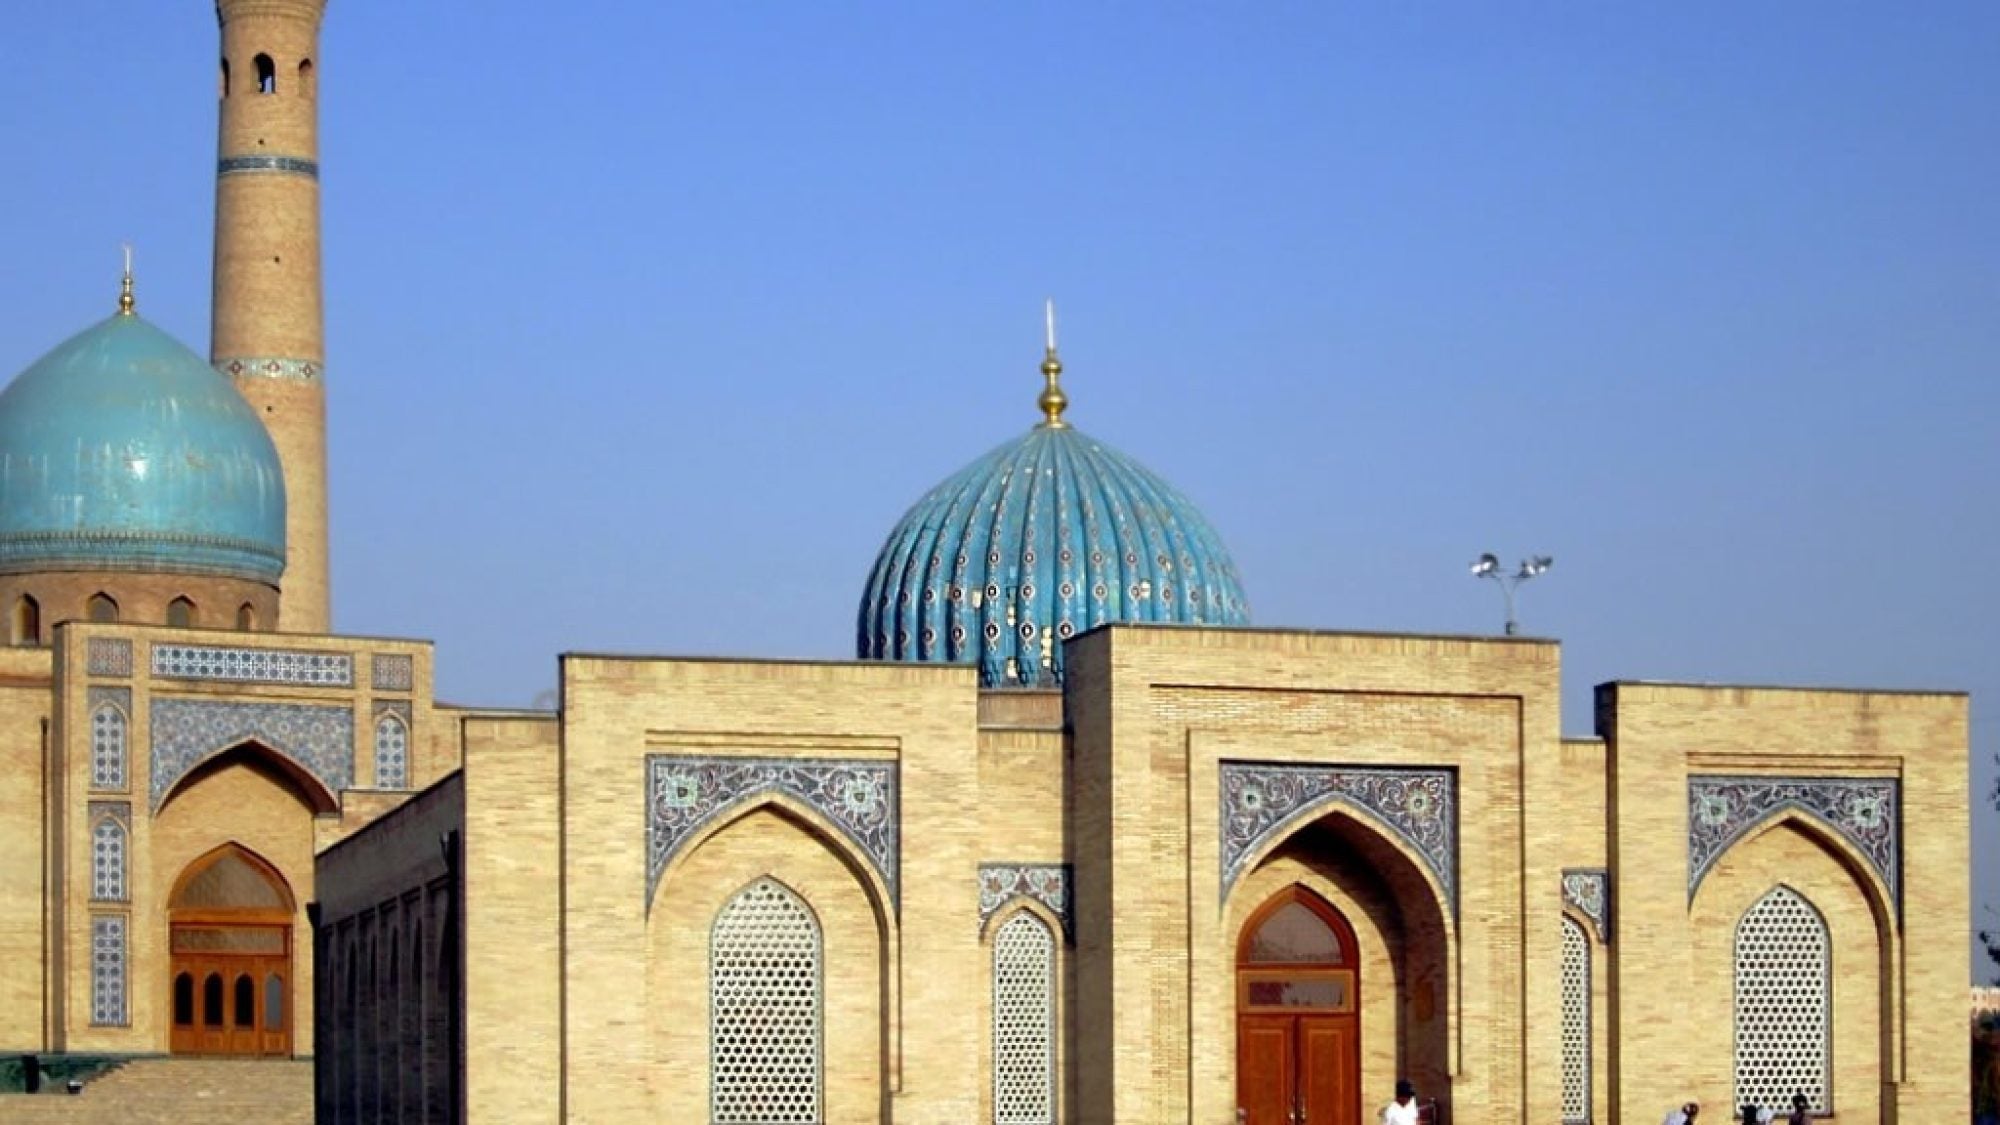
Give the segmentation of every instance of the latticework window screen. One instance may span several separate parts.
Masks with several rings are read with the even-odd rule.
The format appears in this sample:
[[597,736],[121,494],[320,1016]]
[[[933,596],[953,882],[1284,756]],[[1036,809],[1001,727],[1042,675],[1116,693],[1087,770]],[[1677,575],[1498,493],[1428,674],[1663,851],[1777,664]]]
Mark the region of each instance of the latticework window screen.
[[1561,972],[1561,1035],[1562,1114],[1565,1125],[1583,1125],[1591,1119],[1591,986],[1589,941],[1582,926],[1565,916],[1562,921]]
[[376,726],[375,739],[375,762],[376,784],[378,788],[400,789],[407,787],[408,731],[401,719],[392,713],[381,717]]
[[818,1125],[822,1120],[822,938],[816,919],[803,901],[775,880],[761,879],[741,892],[718,913],[711,934],[711,1114],[713,1125]]
[[1051,1125],[1055,1118],[1055,939],[1049,927],[1038,917],[1023,911],[1002,925],[993,939],[992,1039],[993,1043],[993,1109],[995,1125]]
[[1735,1057],[1736,1103],[1788,1108],[1794,1095],[1804,1093],[1815,1113],[1830,1113],[1830,940],[1824,919],[1810,903],[1788,887],[1778,886],[1749,908],[1737,926],[1735,946]]
[[127,727],[124,712],[107,702],[95,709],[91,721],[91,783],[93,788],[104,790],[121,790],[125,787],[126,765]]
[[127,897],[127,836],[125,828],[114,816],[104,816],[97,820],[92,829],[92,899],[98,901],[125,901]]

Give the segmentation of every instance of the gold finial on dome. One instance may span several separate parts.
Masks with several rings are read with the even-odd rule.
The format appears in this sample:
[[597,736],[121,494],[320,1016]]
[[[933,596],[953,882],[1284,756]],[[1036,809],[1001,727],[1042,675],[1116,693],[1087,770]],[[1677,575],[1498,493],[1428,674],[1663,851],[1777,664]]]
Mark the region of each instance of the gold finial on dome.
[[1058,355],[1053,300],[1046,302],[1046,354],[1040,369],[1048,381],[1037,402],[1046,417],[1041,426],[1049,428],[1061,428],[1067,426],[1062,417],[1069,401],[1059,384],[1059,380],[1063,367]]
[[124,269],[122,278],[121,293],[118,304],[118,311],[121,316],[135,316],[134,280],[132,260],[132,246],[128,243],[123,245],[124,261]]

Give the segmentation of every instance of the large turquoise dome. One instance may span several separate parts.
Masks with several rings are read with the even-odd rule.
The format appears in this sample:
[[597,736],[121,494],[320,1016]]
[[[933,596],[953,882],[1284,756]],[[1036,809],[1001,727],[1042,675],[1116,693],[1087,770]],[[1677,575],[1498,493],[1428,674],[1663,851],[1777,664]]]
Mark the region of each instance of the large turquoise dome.
[[899,522],[879,554],[861,600],[857,652],[864,659],[979,664],[982,687],[1054,687],[1063,680],[1063,640],[1106,622],[1151,622],[1218,625],[1247,625],[1248,609],[1234,565],[1216,532],[1186,498],[1144,466],[1060,420],[1063,400],[1052,375],[1044,423],[990,452],[930,490]]
[[123,312],[69,339],[18,376],[0,395],[0,573],[77,569],[212,574],[277,584],[285,559],[285,493],[279,457],[262,423],[230,383],[188,348],[137,316]]

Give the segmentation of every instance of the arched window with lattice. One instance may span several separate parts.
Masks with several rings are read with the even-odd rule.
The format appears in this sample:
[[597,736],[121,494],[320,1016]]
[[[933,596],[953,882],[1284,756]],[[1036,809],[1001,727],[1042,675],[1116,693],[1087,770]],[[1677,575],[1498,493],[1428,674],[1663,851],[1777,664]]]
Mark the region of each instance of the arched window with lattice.
[[91,745],[91,785],[94,790],[121,791],[126,788],[127,738],[127,721],[124,712],[115,704],[105,701],[92,711],[90,731]]
[[1056,1117],[1056,939],[1047,924],[1030,912],[1021,911],[1000,927],[992,939],[992,1042],[993,1120],[996,1125],[1052,1125]]
[[1831,1017],[1830,938],[1824,918],[1804,896],[1781,884],[1745,911],[1736,929],[1734,955],[1736,1105],[1789,1106],[1795,1094],[1804,1094],[1814,1114],[1832,1113],[1830,1078]]
[[92,886],[91,898],[95,901],[122,902],[127,900],[127,832],[125,826],[116,816],[107,813],[97,818],[92,827],[92,850],[91,854]]
[[378,719],[375,732],[375,771],[377,788],[402,789],[408,787],[408,728],[399,715],[392,712],[384,714]]
[[1562,920],[1560,992],[1561,996],[1561,1021],[1560,1025],[1562,1113],[1565,1125],[1586,1125],[1591,1119],[1592,1099],[1591,1050],[1591,1004],[1592,1000],[1590,944],[1583,927],[1566,915]]
[[817,1125],[823,1120],[823,945],[819,923],[808,906],[788,888],[768,877],[751,884],[722,907],[712,926],[710,948],[710,1100],[712,1125]]

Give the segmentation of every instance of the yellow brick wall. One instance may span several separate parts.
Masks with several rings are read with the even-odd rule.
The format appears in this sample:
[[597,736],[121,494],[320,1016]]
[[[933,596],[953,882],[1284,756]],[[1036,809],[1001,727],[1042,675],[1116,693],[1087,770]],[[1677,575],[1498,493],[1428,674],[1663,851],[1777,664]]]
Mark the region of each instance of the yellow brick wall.
[[[668,1036],[706,1035],[706,1022],[673,1006],[705,991],[702,977],[663,979],[661,965],[688,963],[706,944],[715,905],[765,867],[801,882],[808,901],[839,934],[828,946],[848,977],[828,979],[828,1000],[849,1018],[874,1003],[888,1014],[882,1035],[838,1049],[881,1052],[879,1063],[844,1053],[830,1074],[829,1102],[848,1121],[867,1111],[913,1122],[972,1122],[980,1105],[976,1011],[968,999],[986,986],[978,935],[976,869],[980,858],[975,674],[966,668],[616,659],[573,656],[564,660],[563,829],[567,1106],[572,1121],[665,1120],[690,1097],[706,1098],[706,1077],[667,1083],[662,1069],[705,1057],[668,1050]],[[696,845],[666,875],[649,911],[646,899],[645,760],[648,753],[894,759],[901,769],[901,904],[873,903],[887,947],[868,972],[848,953],[864,936],[861,888],[875,877],[843,847],[775,815],[746,818]]]
[[1829,901],[1822,908],[1845,936],[1869,950],[1852,898],[1866,885],[1855,863],[1829,867],[1841,850],[1835,842],[1794,835],[1751,836],[1717,862],[1691,914],[1687,896],[1687,777],[1695,773],[1822,777],[1899,777],[1903,788],[1901,931],[1886,926],[1890,943],[1877,981],[1882,1042],[1872,1049],[1843,1027],[1842,1065],[1861,1069],[1835,1076],[1841,1091],[1866,1110],[1869,1098],[1852,1092],[1875,1072],[1856,1053],[1879,1053],[1884,1120],[1962,1119],[1969,1111],[1963,1006],[1966,983],[1964,932],[1969,914],[1968,798],[1966,699],[1950,694],[1852,692],[1620,683],[1599,688],[1600,723],[1610,745],[1611,863],[1618,904],[1612,1062],[1619,1116],[1634,1121],[1687,1097],[1727,1097],[1716,1071],[1728,1052],[1705,1037],[1734,1024],[1727,987],[1734,971],[1720,934],[1752,892],[1803,872]]
[[0,649],[0,767],[9,783],[0,787],[0,853],[7,857],[0,865],[0,1051],[35,1050],[44,1046],[45,953],[47,948],[44,905],[47,756],[43,739],[51,702],[51,652],[45,648]]
[[466,1052],[480,1064],[468,1069],[466,1095],[469,1119],[524,1125],[559,1122],[561,1014],[560,836],[559,803],[562,785],[557,724],[552,718],[467,719],[464,771],[464,869],[465,929],[478,942],[465,967]]
[[[1243,889],[1219,912],[1219,763],[1224,759],[1454,767],[1460,780],[1460,931],[1441,909],[1430,916],[1447,932],[1410,939],[1411,946],[1456,941],[1443,1011],[1448,1097],[1460,1121],[1547,1120],[1558,1114],[1559,1074],[1553,1066],[1524,1066],[1524,1059],[1558,1057],[1560,783],[1556,650],[1547,643],[1118,627],[1071,642],[1068,703],[1075,746],[1074,847],[1079,873],[1079,1115],[1089,1121],[1222,1121],[1234,1114],[1235,1014],[1229,980]],[[1387,1097],[1378,1053],[1364,1101]],[[1412,1000],[1404,1012],[1406,1043],[1423,1047]]]

